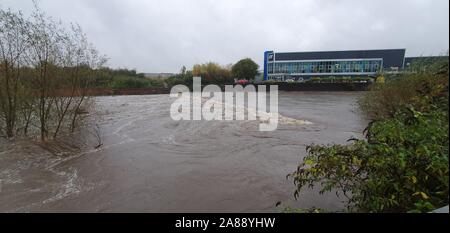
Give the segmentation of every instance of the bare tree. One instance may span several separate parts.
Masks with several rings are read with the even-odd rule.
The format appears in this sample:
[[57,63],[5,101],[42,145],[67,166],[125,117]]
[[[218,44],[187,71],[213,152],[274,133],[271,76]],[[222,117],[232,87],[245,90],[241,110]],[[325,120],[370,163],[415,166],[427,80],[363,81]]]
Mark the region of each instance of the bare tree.
[[61,77],[62,85],[59,86],[63,92],[58,95],[56,102],[57,124],[53,137],[56,138],[59,131],[66,117],[70,112],[78,95],[80,86],[80,67],[82,66],[85,59],[84,48],[84,44],[86,40],[79,26],[75,27],[73,24],[70,32],[66,34],[63,43],[63,55],[61,61],[62,62]]
[[47,140],[49,131],[49,125],[48,123],[53,106],[55,102],[55,95],[54,91],[56,88],[55,83],[58,61],[58,47],[60,40],[59,29],[57,24],[52,20],[47,18],[37,7],[36,10],[33,14],[32,18],[31,27],[29,34],[30,46],[31,48],[28,52],[28,60],[29,64],[35,71],[33,74],[32,81],[36,89],[38,101],[38,113],[40,125],[40,136],[43,141]]
[[62,129],[68,129],[73,133],[82,117],[83,110],[89,101],[89,89],[98,69],[106,62],[106,58],[100,55],[96,49],[89,43],[86,36],[78,25],[73,24],[68,28],[44,14],[35,3],[35,10],[30,18],[26,18],[19,12],[0,10],[0,136],[12,137],[16,134],[22,132],[26,136],[31,128],[39,133],[42,141],[46,141],[50,135],[53,139],[57,138]]
[[23,56],[22,56],[28,47],[28,40],[26,33],[29,29],[29,23],[26,21],[21,13],[14,13],[7,9],[7,11],[0,9],[0,110],[1,118],[4,122],[5,126],[4,126],[7,137],[13,137],[16,125],[17,115],[17,110],[20,104],[18,93],[20,82],[21,73],[20,72],[23,65]]
[[84,47],[85,55],[85,62],[82,68],[82,74],[79,80],[79,88],[78,97],[76,101],[76,105],[72,116],[71,129],[72,133],[75,130],[77,122],[78,116],[83,113],[81,108],[85,102],[89,97],[89,88],[92,84],[96,74],[96,70],[102,66],[106,63],[106,57],[99,54],[92,44],[82,43],[87,47]]

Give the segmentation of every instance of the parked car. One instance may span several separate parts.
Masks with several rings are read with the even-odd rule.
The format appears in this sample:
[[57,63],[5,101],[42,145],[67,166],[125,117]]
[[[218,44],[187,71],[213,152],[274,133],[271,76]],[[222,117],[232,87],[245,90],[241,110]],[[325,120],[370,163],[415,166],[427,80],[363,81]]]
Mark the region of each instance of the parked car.
[[245,85],[249,84],[249,81],[247,80],[237,80],[235,83],[235,84],[240,85]]

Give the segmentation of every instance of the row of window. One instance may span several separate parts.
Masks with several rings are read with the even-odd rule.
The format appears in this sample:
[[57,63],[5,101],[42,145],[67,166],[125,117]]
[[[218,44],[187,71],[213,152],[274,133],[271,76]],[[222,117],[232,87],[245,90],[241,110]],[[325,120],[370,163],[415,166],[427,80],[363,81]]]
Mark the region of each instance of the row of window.
[[294,62],[272,63],[268,63],[268,73],[271,74],[275,73],[276,74],[284,73],[288,74],[295,73],[363,73],[375,73],[380,71],[382,66],[382,60],[359,60],[357,61],[329,61],[307,62]]

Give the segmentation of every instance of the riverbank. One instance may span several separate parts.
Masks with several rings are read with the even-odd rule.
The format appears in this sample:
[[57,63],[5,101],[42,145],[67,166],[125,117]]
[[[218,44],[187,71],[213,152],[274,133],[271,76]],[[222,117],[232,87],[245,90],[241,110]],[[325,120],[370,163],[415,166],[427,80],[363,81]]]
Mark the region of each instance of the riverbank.
[[424,66],[417,72],[405,73],[399,76],[390,78],[383,84],[374,85],[358,102],[359,108],[371,122],[365,130],[365,140],[352,140],[347,144],[319,144],[308,146],[308,154],[291,176],[296,187],[294,194],[301,199],[302,193],[320,183],[321,187],[320,193],[332,193],[336,190],[342,190],[335,195],[353,194],[347,198],[346,203],[350,212],[408,213],[428,213],[449,204],[449,118],[448,111],[449,95],[448,60],[428,66]]
[[[266,85],[266,90],[270,90],[270,85],[277,85],[279,91],[298,92],[314,91],[315,92],[334,92],[332,91],[340,92],[367,91],[369,87],[370,83],[291,83],[279,82],[281,83],[259,84],[254,85]],[[87,91],[88,95],[93,96],[100,96],[123,95],[149,95],[170,94],[170,88],[165,88],[157,87],[151,88],[122,88],[118,89],[112,88],[91,88]],[[219,85],[224,92],[225,89],[225,85]]]

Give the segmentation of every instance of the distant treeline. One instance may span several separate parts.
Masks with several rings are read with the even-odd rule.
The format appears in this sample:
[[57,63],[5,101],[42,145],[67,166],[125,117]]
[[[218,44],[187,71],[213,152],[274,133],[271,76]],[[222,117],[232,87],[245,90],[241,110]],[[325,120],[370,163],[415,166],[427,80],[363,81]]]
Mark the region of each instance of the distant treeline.
[[107,67],[103,67],[96,70],[96,74],[93,81],[93,87],[105,87],[117,89],[124,88],[137,88],[160,87],[164,87],[164,81],[160,79],[149,79],[145,78],[145,75],[141,73],[137,73],[136,70],[120,69],[112,69]]
[[201,77],[202,85],[207,85],[212,84],[221,85],[234,84],[236,80],[254,80],[258,73],[259,66],[250,58],[246,58],[239,61],[233,65],[222,66],[214,62],[210,62],[202,64],[198,64],[193,66],[192,70],[186,70],[185,66],[181,70],[179,74],[173,76],[168,78],[166,82],[169,87],[180,84],[188,86],[192,86],[193,77]]
[[171,87],[180,84],[188,86],[192,86],[193,76],[202,78],[202,84],[206,85],[211,84],[223,85],[230,84],[234,84],[234,79],[242,79],[253,80],[258,73],[259,66],[249,58],[241,60],[234,65],[222,66],[214,62],[210,62],[202,64],[195,64],[190,71],[183,67],[178,74],[165,78],[146,78],[144,74],[138,73],[134,70],[122,69],[100,68],[96,70],[96,74],[94,82],[94,87],[107,87],[116,89],[125,88],[150,88]]

